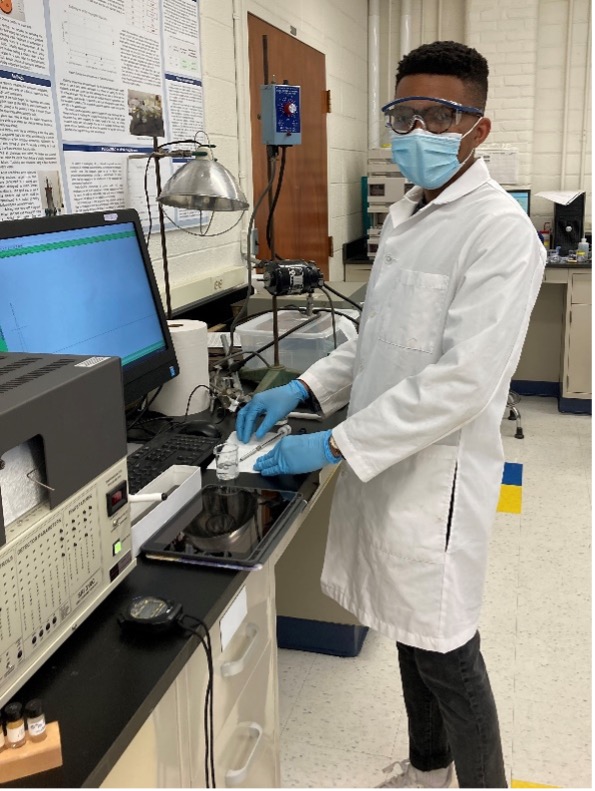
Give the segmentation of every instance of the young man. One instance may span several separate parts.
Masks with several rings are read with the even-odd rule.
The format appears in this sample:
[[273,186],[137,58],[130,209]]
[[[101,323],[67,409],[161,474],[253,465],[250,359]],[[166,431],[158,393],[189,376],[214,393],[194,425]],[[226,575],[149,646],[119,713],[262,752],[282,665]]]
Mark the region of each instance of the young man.
[[451,784],[454,760],[460,787],[506,787],[497,713],[480,648],[478,628],[490,533],[498,501],[504,458],[500,431],[510,380],[516,368],[543,274],[545,253],[530,219],[490,176],[483,160],[474,158],[475,148],[486,140],[492,124],[484,115],[487,93],[488,64],[476,50],[454,42],[436,42],[411,51],[398,65],[395,100],[383,108],[392,129],[393,159],[414,187],[392,208],[384,226],[368,289],[358,337],[311,367],[297,382],[258,395],[238,414],[237,429],[241,441],[249,440],[259,416],[264,415],[257,437],[312,394],[326,415],[349,403],[348,417],[331,431],[284,438],[271,452],[257,459],[255,469],[265,475],[306,472],[345,458],[336,489],[322,579],[323,590],[367,625],[396,640],[409,726],[410,751],[400,773],[385,783],[394,787],[445,787]]

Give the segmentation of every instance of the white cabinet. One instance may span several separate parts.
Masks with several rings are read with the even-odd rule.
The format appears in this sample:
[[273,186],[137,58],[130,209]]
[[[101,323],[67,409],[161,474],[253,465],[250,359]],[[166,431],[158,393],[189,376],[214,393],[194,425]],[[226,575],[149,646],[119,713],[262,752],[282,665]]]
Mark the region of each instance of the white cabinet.
[[178,726],[178,721],[182,692],[178,678],[169,688],[143,725],[124,753],[101,784],[102,788],[181,788],[190,786],[190,752],[188,740]]
[[[268,563],[262,570],[250,572],[245,582],[211,630],[214,679],[213,710],[214,750],[217,787],[279,787],[280,781],[274,591],[274,575]],[[205,787],[205,749],[204,700],[209,677],[205,651],[199,646],[104,781],[102,787],[136,788]],[[227,628],[231,616],[236,625],[222,644],[221,623]]]
[[592,356],[591,349],[592,300],[591,291],[592,279],[591,272],[570,270],[569,274],[566,302],[565,342],[563,355],[562,396],[566,398],[591,399]]
[[278,730],[276,726],[277,716],[275,706],[277,681],[274,663],[275,643],[269,642],[265,651],[248,679],[245,687],[215,739],[215,761],[217,786],[231,788],[243,787],[250,788],[278,788],[280,784],[280,775],[278,763]]

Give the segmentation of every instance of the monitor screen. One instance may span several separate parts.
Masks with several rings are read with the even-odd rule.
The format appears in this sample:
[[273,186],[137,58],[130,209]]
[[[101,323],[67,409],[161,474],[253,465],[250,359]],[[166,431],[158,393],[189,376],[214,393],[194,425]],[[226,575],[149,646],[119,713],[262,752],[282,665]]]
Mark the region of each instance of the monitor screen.
[[529,215],[530,213],[530,201],[531,191],[528,189],[507,189],[508,194],[516,200],[524,211]]
[[122,360],[125,400],[128,405],[178,374],[178,365],[137,213],[131,209],[108,213],[78,214],[0,223],[0,351],[57,353],[102,356],[119,356]]

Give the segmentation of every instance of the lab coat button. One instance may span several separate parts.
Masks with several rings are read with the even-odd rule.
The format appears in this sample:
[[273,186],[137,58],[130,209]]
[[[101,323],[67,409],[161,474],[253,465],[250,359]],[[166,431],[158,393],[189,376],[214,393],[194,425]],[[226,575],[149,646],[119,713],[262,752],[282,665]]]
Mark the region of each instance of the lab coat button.
[[393,259],[391,255],[386,255],[385,258],[385,262],[388,264],[392,263]]

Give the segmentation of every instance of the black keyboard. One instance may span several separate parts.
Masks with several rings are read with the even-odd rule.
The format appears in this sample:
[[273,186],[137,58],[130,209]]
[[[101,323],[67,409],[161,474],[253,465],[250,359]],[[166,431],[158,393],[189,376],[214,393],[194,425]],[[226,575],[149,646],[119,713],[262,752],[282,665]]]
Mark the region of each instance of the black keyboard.
[[213,458],[213,449],[222,439],[202,437],[167,433],[154,438],[127,457],[128,472],[128,488],[130,493],[135,494],[160,474],[173,465],[179,465],[202,466]]

